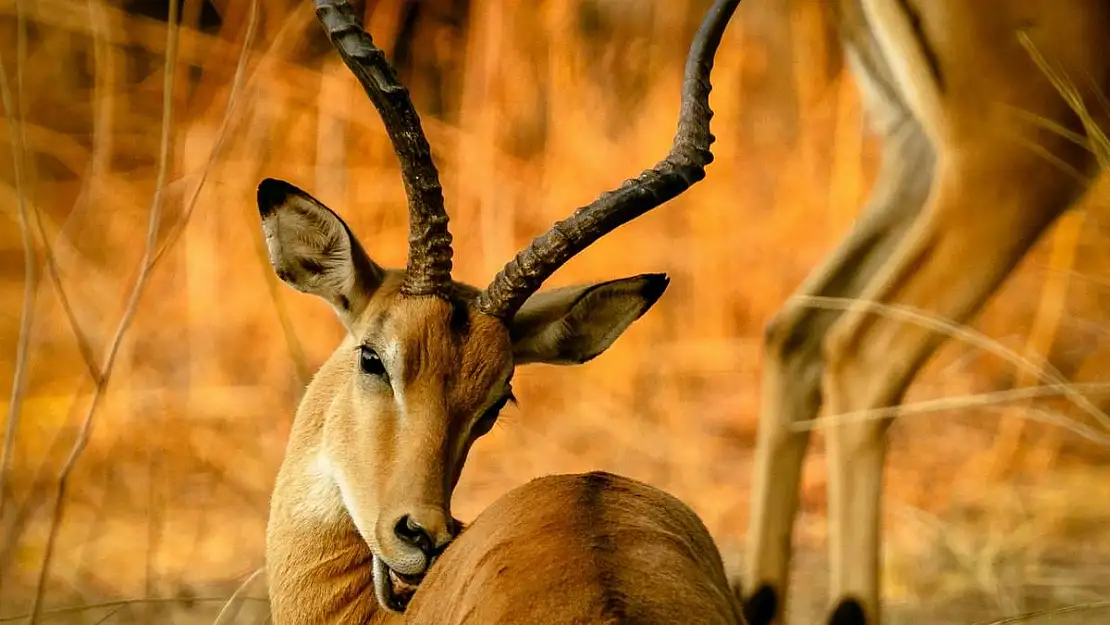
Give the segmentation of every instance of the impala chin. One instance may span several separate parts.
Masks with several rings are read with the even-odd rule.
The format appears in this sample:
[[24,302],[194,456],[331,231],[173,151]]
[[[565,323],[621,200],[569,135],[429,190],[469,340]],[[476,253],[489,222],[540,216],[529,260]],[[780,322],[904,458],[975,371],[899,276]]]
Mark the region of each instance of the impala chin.
[[380,605],[393,612],[403,613],[424,577],[423,573],[416,575],[405,575],[395,571],[378,555],[374,554],[372,559],[374,592]]

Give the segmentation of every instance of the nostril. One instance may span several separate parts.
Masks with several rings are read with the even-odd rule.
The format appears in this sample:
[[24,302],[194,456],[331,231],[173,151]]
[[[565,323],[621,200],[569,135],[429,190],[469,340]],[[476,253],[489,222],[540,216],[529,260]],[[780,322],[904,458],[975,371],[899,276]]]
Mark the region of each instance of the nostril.
[[397,537],[405,543],[417,548],[426,555],[430,555],[433,550],[433,542],[428,532],[414,519],[410,515],[405,515],[397,521],[394,529]]

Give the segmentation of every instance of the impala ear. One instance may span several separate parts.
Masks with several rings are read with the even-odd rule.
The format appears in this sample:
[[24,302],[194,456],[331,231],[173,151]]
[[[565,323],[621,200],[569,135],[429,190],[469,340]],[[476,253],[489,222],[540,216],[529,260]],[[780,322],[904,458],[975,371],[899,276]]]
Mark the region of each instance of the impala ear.
[[332,305],[348,329],[382,282],[385,273],[369,257],[341,218],[312,196],[287,182],[268,178],[261,182],[257,191],[257,201],[271,264],[279,277],[294,289],[321,297]]
[[644,314],[661,296],[670,282],[665,274],[644,274],[623,279],[538,292],[527,300],[514,317],[511,326],[515,363],[521,364],[540,362],[552,364],[579,364],[589,361],[607,349],[633,322]]

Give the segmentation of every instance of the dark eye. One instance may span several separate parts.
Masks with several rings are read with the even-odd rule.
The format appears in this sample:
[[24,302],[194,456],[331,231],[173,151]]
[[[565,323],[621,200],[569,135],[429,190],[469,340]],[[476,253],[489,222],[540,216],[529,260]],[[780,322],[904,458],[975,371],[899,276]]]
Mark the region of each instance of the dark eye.
[[477,438],[488,433],[497,421],[500,413],[510,401],[515,401],[514,397],[510,394],[503,397],[485,411],[479,419],[473,425],[471,431],[473,436]]
[[371,348],[367,346],[360,346],[359,363],[361,372],[365,374],[374,376],[385,377],[386,372],[383,364],[378,354]]

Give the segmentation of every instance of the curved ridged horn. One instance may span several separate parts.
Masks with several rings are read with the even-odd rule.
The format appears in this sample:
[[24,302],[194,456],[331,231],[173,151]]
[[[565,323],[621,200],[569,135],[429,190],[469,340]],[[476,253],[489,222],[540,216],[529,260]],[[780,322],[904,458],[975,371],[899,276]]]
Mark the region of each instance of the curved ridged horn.
[[710,147],[714,139],[708,128],[712,115],[708,100],[711,87],[709,80],[715,54],[729,21],[740,0],[717,0],[704,19],[694,39],[686,62],[678,127],[673,145],[665,159],[636,178],[625,181],[620,188],[603,194],[592,203],[578,209],[569,217],[559,222],[516,255],[478,296],[476,306],[482,313],[508,320],[549,276],[572,257],[612,230],[679,195],[705,176],[704,169],[713,159]]
[[442,293],[451,280],[452,256],[451,237],[438,174],[418,116],[411,102],[407,90],[399,81],[394,70],[386,60],[383,52],[374,45],[371,37],[363,28],[353,9],[343,0],[315,0],[316,15],[336,50],[362,86],[380,115],[400,164],[409,208],[409,246],[406,278],[401,291],[409,295],[429,295]]

